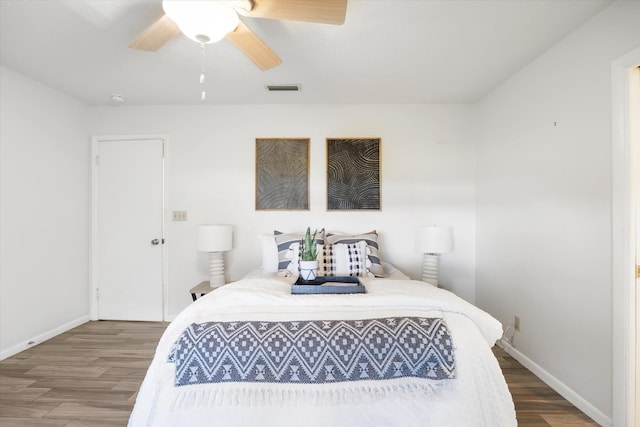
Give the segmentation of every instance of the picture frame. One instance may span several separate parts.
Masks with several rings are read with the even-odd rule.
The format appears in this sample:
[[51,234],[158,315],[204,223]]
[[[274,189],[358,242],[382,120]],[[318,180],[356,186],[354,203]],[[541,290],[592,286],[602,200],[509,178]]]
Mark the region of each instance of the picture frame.
[[380,164],[380,150],[381,138],[327,138],[327,211],[364,210],[381,210]]
[[256,138],[255,159],[255,210],[309,210],[309,150],[310,138]]

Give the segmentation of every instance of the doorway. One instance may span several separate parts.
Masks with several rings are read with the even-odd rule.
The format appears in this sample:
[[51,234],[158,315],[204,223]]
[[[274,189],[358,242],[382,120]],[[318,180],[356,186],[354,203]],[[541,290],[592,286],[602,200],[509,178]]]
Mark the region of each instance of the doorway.
[[92,226],[92,266],[91,319],[162,321],[165,310],[164,269],[164,163],[165,139],[157,137],[93,137]]
[[612,405],[612,424],[617,427],[635,427],[640,419],[640,340],[639,330],[640,310],[639,306],[640,298],[636,275],[637,256],[638,211],[640,184],[638,174],[640,150],[639,134],[640,108],[640,48],[636,48],[612,63],[611,73],[612,79],[612,255],[613,339],[612,366],[613,370]]
[[632,241],[632,251],[635,255],[635,282],[634,286],[635,300],[635,310],[632,317],[635,317],[635,385],[633,394],[635,395],[635,403],[633,412],[637,421],[640,416],[640,351],[637,349],[640,344],[640,66],[636,66],[630,73],[629,82],[629,143],[631,170],[631,195],[632,205],[631,214],[633,219],[635,216],[635,241]]

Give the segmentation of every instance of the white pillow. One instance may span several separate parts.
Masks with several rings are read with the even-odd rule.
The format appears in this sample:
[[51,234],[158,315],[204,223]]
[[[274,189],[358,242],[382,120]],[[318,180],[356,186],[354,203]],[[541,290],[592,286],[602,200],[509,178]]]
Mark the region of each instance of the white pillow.
[[269,233],[270,234],[263,234],[259,235],[260,245],[261,243],[262,261],[262,268],[263,272],[268,273],[274,273],[278,271],[278,254],[277,245],[275,240],[273,234]]

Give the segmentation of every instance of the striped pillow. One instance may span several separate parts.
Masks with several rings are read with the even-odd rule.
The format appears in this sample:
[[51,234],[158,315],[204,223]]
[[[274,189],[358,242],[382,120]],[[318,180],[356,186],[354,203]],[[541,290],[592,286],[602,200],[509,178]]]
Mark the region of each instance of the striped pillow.
[[300,274],[301,247],[300,240],[297,242],[291,244],[285,255],[286,260],[289,261],[285,269],[281,269],[278,271],[287,271],[295,276]]
[[[291,245],[298,244],[305,238],[305,233],[283,233],[277,230],[274,230],[274,238],[276,242],[278,254],[278,271],[289,270],[297,270],[297,259],[294,267],[288,264],[290,264],[294,255],[294,249]],[[316,235],[316,244],[325,244],[325,229],[320,229]]]
[[375,229],[373,231],[361,234],[351,235],[328,233],[326,237],[326,244],[347,243],[354,243],[360,241],[365,241],[368,248],[368,257],[371,263],[369,270],[375,277],[384,277],[384,270],[379,255],[378,235]]

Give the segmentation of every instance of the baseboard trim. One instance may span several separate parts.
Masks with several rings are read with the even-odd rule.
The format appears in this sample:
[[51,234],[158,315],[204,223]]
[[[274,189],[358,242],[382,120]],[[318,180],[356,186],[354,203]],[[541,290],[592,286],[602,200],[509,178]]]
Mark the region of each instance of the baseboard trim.
[[515,359],[564,398],[591,418],[603,427],[612,427],[612,419],[592,405],[572,389],[556,378],[503,339],[498,342],[499,346],[507,353]]
[[0,352],[0,361],[19,353],[25,350],[63,333],[89,321],[90,319],[89,315],[86,315],[59,326],[21,343]]

